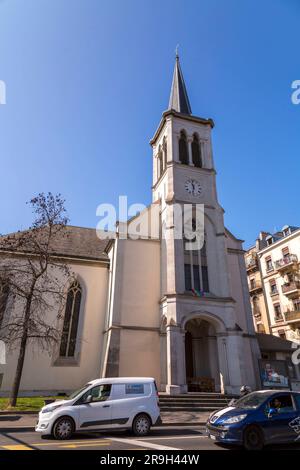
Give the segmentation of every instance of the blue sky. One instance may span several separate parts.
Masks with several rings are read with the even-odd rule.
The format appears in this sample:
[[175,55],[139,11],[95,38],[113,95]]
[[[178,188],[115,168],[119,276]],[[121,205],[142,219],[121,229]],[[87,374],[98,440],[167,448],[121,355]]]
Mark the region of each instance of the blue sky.
[[0,0],[0,79],[6,82],[8,104],[0,106],[0,152],[1,174],[0,197],[0,233],[26,228],[31,223],[32,216],[25,202],[40,191],[61,192],[67,201],[67,208],[72,224],[93,227],[97,224],[96,207],[103,202],[117,203],[119,194],[127,194],[129,203],[139,202],[147,204],[151,201],[152,158],[149,142],[168,103],[174,60],[174,48],[179,42],[181,62],[194,115],[214,118],[213,143],[219,198],[225,210],[225,224],[235,235],[246,240],[245,247],[252,243],[260,230],[274,231],[285,224],[300,225],[299,194],[300,107],[291,103],[291,82],[300,78],[299,41],[300,2],[296,0],[195,0]]

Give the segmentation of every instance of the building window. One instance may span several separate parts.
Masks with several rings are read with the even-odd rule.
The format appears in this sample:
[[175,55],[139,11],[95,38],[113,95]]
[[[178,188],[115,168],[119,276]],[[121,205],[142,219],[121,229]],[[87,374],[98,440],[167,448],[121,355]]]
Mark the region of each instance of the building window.
[[187,165],[189,163],[188,152],[187,138],[185,132],[183,131],[180,132],[179,145],[179,158],[180,162]]
[[186,264],[184,265],[185,273],[185,287],[186,291],[191,291],[192,289],[192,283],[191,268],[190,264]]
[[260,309],[259,306],[259,300],[257,296],[255,296],[252,301],[253,303],[253,313],[255,317],[260,317],[261,315]]
[[277,287],[275,279],[271,279],[270,282],[270,294],[273,295],[277,295],[278,293]]
[[163,153],[161,147],[162,146],[159,146],[158,155],[158,179],[160,178],[163,172]]
[[165,136],[163,139],[163,159],[164,163],[163,166],[164,170],[166,169],[167,165],[167,141]]
[[289,262],[289,255],[290,257],[289,249],[290,248],[286,247],[282,249],[282,255],[284,260],[288,260],[286,261]]
[[201,168],[202,166],[201,147],[197,134],[194,134],[193,136],[192,147],[192,160],[195,167],[197,167]]
[[286,334],[284,330],[278,330],[278,334],[281,339],[286,339]]
[[[195,290],[201,293],[208,293],[209,291],[208,269],[207,264],[206,246],[206,242],[205,242],[200,250],[184,250],[184,256],[185,262],[184,266],[185,274],[185,291],[191,291]],[[184,238],[183,241],[184,244],[191,241]]]
[[71,286],[68,291],[65,312],[63,329],[60,347],[60,357],[74,357],[75,353],[79,319],[81,299],[82,295],[82,290],[80,284],[76,280]]
[[282,316],[281,308],[280,304],[274,304],[274,308],[275,320],[276,321],[282,320],[283,317]]
[[270,271],[274,269],[273,266],[272,260],[271,257],[267,257],[265,261],[266,261],[266,271]]
[[293,306],[295,311],[300,311],[300,299],[297,299],[293,301]]
[[6,309],[7,305],[8,298],[9,294],[9,287],[7,283],[0,283],[0,329],[1,327],[3,322]]

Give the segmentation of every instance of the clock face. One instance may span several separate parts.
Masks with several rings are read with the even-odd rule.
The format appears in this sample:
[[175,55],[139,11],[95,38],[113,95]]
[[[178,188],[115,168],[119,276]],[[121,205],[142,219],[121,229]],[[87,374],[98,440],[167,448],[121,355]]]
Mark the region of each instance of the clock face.
[[201,196],[203,190],[198,181],[194,180],[190,178],[185,183],[185,190],[190,194],[197,197]]

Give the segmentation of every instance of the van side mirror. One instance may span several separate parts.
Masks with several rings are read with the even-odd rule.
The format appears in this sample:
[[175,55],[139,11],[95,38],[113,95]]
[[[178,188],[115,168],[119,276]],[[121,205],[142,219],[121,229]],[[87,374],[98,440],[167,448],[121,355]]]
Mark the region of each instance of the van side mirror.
[[272,418],[274,415],[278,414],[278,409],[276,408],[270,408],[268,414],[268,418]]

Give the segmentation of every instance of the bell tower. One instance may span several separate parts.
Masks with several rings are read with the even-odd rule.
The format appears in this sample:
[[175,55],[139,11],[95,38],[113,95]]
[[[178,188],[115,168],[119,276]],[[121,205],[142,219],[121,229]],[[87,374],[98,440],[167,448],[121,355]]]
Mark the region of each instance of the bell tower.
[[[229,295],[228,279],[220,274],[216,276],[210,276],[208,265],[204,275],[207,279],[204,286],[201,269],[199,274],[192,272],[190,283],[185,279],[188,275],[184,260],[187,255],[184,251],[183,242],[172,235],[173,229],[167,216],[167,209],[174,204],[195,206],[201,203],[205,208],[205,223],[209,220],[213,221],[214,227],[219,236],[215,241],[218,245],[224,245],[224,234],[223,209],[218,203],[216,187],[216,176],[212,153],[211,134],[214,124],[212,120],[192,115],[192,112],[178,54],[176,56],[168,109],[163,114],[158,128],[151,142],[153,150],[153,177],[152,196],[153,202],[161,201],[161,223],[168,231],[168,239],[164,243],[168,245],[167,252],[165,275],[162,281],[162,294],[166,292],[185,293],[186,287],[203,291],[209,283],[211,291],[217,295]],[[218,257],[218,264],[222,263],[222,272],[227,270],[224,265],[226,261],[224,254],[226,249],[222,246],[223,258]],[[212,250],[216,248],[211,246],[212,238],[209,245]],[[206,243],[206,249],[210,248]],[[170,274],[168,276],[168,265]]]
[[[161,242],[161,290],[160,311],[162,330],[161,358],[162,387],[170,394],[183,393],[188,390],[189,373],[199,378],[204,377],[210,380],[214,391],[237,393],[242,383],[255,383],[251,351],[253,346],[253,357],[256,356],[257,346],[253,338],[253,345],[245,346],[242,340],[242,332],[253,334],[244,306],[236,304],[246,293],[241,294],[244,273],[233,275],[237,278],[232,282],[232,265],[244,263],[241,241],[232,236],[224,227],[224,211],[218,201],[216,185],[216,174],[213,158],[211,134],[214,126],[213,120],[193,115],[178,55],[176,54],[169,104],[150,143],[153,150],[153,174],[152,201],[160,204],[161,222],[163,235]],[[204,243],[200,250],[187,251],[184,237],[178,237],[178,229],[171,214],[179,206],[182,210],[188,205],[193,210],[200,203],[204,211]],[[245,372],[244,362],[248,364],[249,370]],[[248,347],[246,359],[243,349]],[[229,253],[235,254],[236,258],[230,258]],[[187,336],[196,340],[186,340]]]

